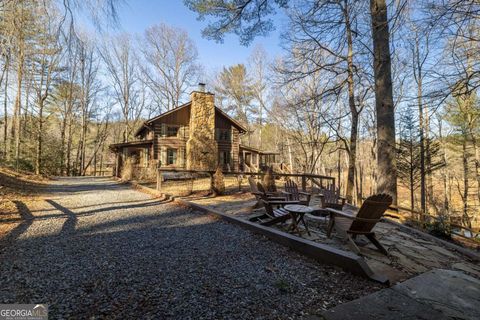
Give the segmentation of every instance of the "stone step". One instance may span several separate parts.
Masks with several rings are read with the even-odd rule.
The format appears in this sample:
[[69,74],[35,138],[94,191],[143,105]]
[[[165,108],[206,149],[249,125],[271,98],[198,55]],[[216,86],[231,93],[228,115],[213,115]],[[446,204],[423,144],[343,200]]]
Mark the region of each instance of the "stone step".
[[389,288],[377,292],[362,298],[343,304],[322,313],[322,317],[327,320],[365,320],[369,319],[382,320],[398,319],[425,320],[441,320],[445,319],[468,320],[480,319],[480,281],[459,271],[436,269],[425,273]]

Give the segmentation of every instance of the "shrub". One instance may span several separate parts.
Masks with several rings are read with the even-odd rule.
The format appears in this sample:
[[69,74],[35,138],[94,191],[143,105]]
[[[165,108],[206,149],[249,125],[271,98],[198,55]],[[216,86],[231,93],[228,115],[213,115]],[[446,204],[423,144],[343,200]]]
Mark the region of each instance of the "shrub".
[[271,165],[269,168],[268,168],[263,180],[263,185],[267,192],[275,192],[277,191],[275,183],[275,179],[273,169]]
[[440,214],[433,222],[427,223],[425,226],[426,230],[431,234],[437,237],[451,240],[451,236],[452,232],[450,223],[448,215],[444,214]]
[[225,185],[224,176],[222,172],[221,166],[218,166],[216,171],[214,175],[213,174],[212,188],[214,193],[218,195],[223,195],[225,192]]

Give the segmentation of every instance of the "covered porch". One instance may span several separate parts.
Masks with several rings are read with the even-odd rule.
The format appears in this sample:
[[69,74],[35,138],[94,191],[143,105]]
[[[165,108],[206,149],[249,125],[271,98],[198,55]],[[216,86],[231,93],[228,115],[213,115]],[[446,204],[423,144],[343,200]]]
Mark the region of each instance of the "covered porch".
[[153,157],[153,140],[143,140],[139,141],[134,141],[122,143],[113,144],[109,146],[110,150],[115,153],[115,163],[114,172],[115,176],[120,177],[121,175],[122,169],[128,159],[130,160],[132,165],[136,167],[145,168],[149,166],[150,161]]
[[239,165],[240,171],[254,172],[266,170],[270,166],[279,162],[279,153],[277,152],[260,150],[249,146],[241,145],[239,147]]

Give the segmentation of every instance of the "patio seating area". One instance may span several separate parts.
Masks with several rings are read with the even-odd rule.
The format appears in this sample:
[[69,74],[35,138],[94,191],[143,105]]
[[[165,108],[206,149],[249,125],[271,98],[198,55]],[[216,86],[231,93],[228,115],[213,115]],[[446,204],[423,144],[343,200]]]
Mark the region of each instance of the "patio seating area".
[[[199,205],[232,215],[263,224],[284,232],[291,233],[303,238],[342,250],[359,254],[372,270],[387,277],[392,284],[408,279],[414,276],[436,268],[459,270],[480,279],[480,269],[478,263],[462,252],[456,250],[427,234],[403,226],[388,219],[370,218],[377,221],[357,221],[357,232],[360,224],[370,225],[370,230],[365,229],[363,234],[370,234],[366,237],[359,237],[341,230],[340,222],[336,221],[337,228],[331,218],[335,219],[336,210],[325,211],[325,195],[312,194],[308,208],[313,212],[302,215],[304,221],[290,219],[288,205],[300,203],[292,199],[283,191],[278,191],[284,194],[284,200],[274,200],[262,199],[264,206],[258,206],[257,201],[258,195],[242,192],[223,196],[211,197],[188,197],[184,199]],[[331,196],[328,201],[334,201],[340,209],[344,200],[338,197],[334,200]],[[276,214],[269,212],[269,205],[279,206],[280,211]],[[278,218],[277,215],[283,217],[271,223],[265,223],[265,217]],[[374,201],[379,199],[370,199]],[[372,242],[372,233],[374,237]]]

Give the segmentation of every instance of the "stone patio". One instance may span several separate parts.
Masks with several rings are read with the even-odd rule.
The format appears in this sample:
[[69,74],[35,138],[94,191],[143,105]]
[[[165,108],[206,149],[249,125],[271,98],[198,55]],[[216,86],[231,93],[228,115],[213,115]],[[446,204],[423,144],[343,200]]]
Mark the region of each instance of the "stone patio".
[[459,271],[436,269],[415,277],[404,282],[353,301],[340,305],[322,313],[323,319],[330,320],[367,320],[371,319],[382,320],[396,319],[415,320],[441,320],[445,319],[468,320],[480,319],[480,310],[478,306],[480,302],[480,281]]
[[[388,277],[392,285],[436,268],[462,271],[480,280],[480,269],[478,261],[474,261],[463,253],[453,249],[434,239],[429,235],[416,232],[410,232],[405,228],[401,228],[396,224],[388,222],[382,222],[377,224],[374,230],[379,240],[389,253],[388,257],[378,252],[372,244],[361,237],[357,240],[363,257],[372,270]],[[262,212],[263,208],[255,209],[254,206],[256,202],[254,197],[247,193],[239,193],[218,197],[187,197],[186,200],[232,215],[248,218]],[[351,251],[343,239],[335,236],[330,239],[326,237],[326,228],[328,220],[320,217],[306,216],[312,236],[308,236],[305,231],[301,237],[347,251]],[[318,205],[320,199],[313,197],[311,205]],[[286,231],[288,224],[274,226],[280,229]]]

